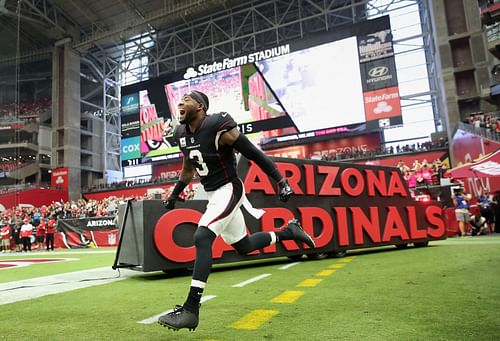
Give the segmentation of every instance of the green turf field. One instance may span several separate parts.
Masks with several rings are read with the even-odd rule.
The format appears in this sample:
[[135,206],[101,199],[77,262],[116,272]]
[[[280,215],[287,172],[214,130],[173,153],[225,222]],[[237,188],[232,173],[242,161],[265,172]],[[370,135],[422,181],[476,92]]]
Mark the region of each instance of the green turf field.
[[[183,302],[190,280],[189,274],[175,277],[160,273],[138,273],[138,276],[120,281],[13,303],[0,305],[0,340],[245,340],[498,340],[500,335],[500,235],[433,242],[429,247],[399,250],[393,247],[349,252],[346,258],[303,261],[284,269],[291,261],[282,258],[249,263],[215,266],[204,295],[214,297],[202,304],[200,325],[195,332],[169,330],[154,323],[140,323]],[[99,253],[108,250],[102,249],[56,253],[1,255],[0,260],[39,257],[60,257],[80,259],[52,264],[37,264],[15,269],[0,269],[0,285],[36,277],[109,266],[114,260],[114,253]],[[264,278],[241,287],[232,287],[257,276]],[[26,320],[30,320],[30,327],[25,327]]]

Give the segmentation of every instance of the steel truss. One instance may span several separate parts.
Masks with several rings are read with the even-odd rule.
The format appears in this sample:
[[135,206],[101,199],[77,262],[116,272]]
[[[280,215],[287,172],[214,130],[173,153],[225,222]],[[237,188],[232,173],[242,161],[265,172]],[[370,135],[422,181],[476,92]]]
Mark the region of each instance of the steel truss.
[[103,153],[104,158],[103,163],[103,169],[105,173],[108,170],[120,171],[120,141],[121,137],[120,130],[120,85],[118,81],[120,76],[120,72],[119,63],[110,58],[104,58],[99,61],[95,61],[90,55],[81,59],[82,68],[81,71],[81,76],[95,84],[95,88],[88,88],[88,91],[82,91],[81,102],[86,108],[91,108],[91,112],[86,114],[93,115],[104,120],[103,143],[104,148]]
[[[139,37],[126,43],[135,42],[137,46],[136,53],[149,56],[149,63],[150,77],[181,70],[191,66],[203,63],[208,63],[228,57],[233,57],[302,38],[310,33],[329,31],[340,25],[351,24],[364,19],[365,8],[368,1],[364,0],[294,0],[290,1],[276,0],[252,2],[225,10],[161,31],[153,31],[140,36],[143,41],[146,36],[155,43],[153,48],[141,44]],[[131,56],[125,55],[126,60]]]
[[[100,58],[95,57],[95,52],[82,52],[82,67],[80,76],[96,84],[95,88],[81,94],[81,107],[92,108],[93,115],[100,117],[104,120],[103,142],[104,149],[103,154],[103,171],[110,170],[120,170],[120,92],[119,79],[121,63],[103,53],[103,46],[95,42],[95,50],[101,52]],[[47,0],[22,0],[19,2],[21,19],[33,22],[44,28],[51,39],[59,39],[70,36],[73,41],[78,41],[82,38],[85,39],[105,29],[100,23],[93,24],[89,31],[82,28],[67,14]],[[39,50],[31,51],[20,56],[8,57],[0,60],[1,65],[33,61],[39,59],[52,58],[53,48]],[[120,48],[114,40],[108,40],[115,49]]]

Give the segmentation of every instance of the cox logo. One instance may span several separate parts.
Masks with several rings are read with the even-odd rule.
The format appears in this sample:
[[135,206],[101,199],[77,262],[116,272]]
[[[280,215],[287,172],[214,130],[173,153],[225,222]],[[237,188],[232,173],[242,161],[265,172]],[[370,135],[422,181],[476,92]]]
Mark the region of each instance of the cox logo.
[[139,145],[137,144],[132,144],[128,145],[124,145],[122,148],[122,152],[125,153],[139,152]]
[[388,67],[382,66],[372,67],[368,72],[368,75],[373,78],[385,76],[389,71]]
[[126,138],[127,139],[122,139],[121,154],[121,159],[124,160],[130,160],[136,158],[141,157],[140,146],[140,138],[141,137],[137,136],[136,137]]

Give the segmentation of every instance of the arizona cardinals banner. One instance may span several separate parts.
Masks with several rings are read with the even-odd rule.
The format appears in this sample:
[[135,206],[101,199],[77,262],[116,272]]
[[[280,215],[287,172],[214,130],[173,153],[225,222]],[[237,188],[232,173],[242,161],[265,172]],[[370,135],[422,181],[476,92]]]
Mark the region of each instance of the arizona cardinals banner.
[[115,246],[117,243],[117,235],[118,231],[115,224],[115,217],[95,217],[93,218],[71,219],[63,219],[58,221],[57,228],[58,233],[56,235],[55,240],[57,247],[75,248],[95,246],[93,247],[106,246]]
[[[244,183],[248,199],[254,207],[264,209],[266,214],[258,221],[243,210],[248,232],[271,231],[283,227],[289,219],[298,218],[304,228],[315,240],[317,246],[314,250],[289,240],[269,246],[245,256],[237,254],[233,248],[217,238],[213,247],[214,263],[221,263],[234,261],[306,254],[330,253],[351,249],[422,242],[446,238],[446,230],[439,202],[418,202],[413,200],[399,171],[394,168],[310,160],[286,159],[275,159],[278,168],[287,178],[295,193],[287,203],[280,202],[277,196],[277,186],[258,166],[243,159],[238,163],[238,172]],[[143,271],[167,270],[192,266],[195,257],[195,248],[193,244],[193,234],[206,206],[206,201],[194,200],[179,203],[174,210],[166,211],[160,200],[131,202],[130,212],[125,212],[125,206],[121,207],[119,216],[121,220],[126,216],[117,253],[117,266],[130,267]]]
[[103,230],[116,229],[115,221],[115,217],[111,216],[112,217],[93,217],[89,218],[69,219],[62,219],[58,220],[57,230],[63,232],[70,231],[74,231],[79,232],[83,230],[87,230],[91,231],[98,230]]

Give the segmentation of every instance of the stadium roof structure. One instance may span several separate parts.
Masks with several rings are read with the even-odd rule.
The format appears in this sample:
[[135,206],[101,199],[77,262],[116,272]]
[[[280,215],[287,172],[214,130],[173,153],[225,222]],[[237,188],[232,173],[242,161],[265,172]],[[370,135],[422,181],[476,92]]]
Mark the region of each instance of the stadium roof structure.
[[93,49],[107,49],[116,47],[116,52],[120,50],[124,41],[144,32],[161,30],[203,16],[243,3],[242,0],[168,0],[163,1],[151,0],[142,1],[134,0],[31,0],[0,0],[0,57],[6,58],[15,56],[17,45],[17,35],[22,37],[20,50],[29,51],[33,54],[42,53],[44,49],[51,48],[59,41],[71,38],[72,46],[81,52]]

